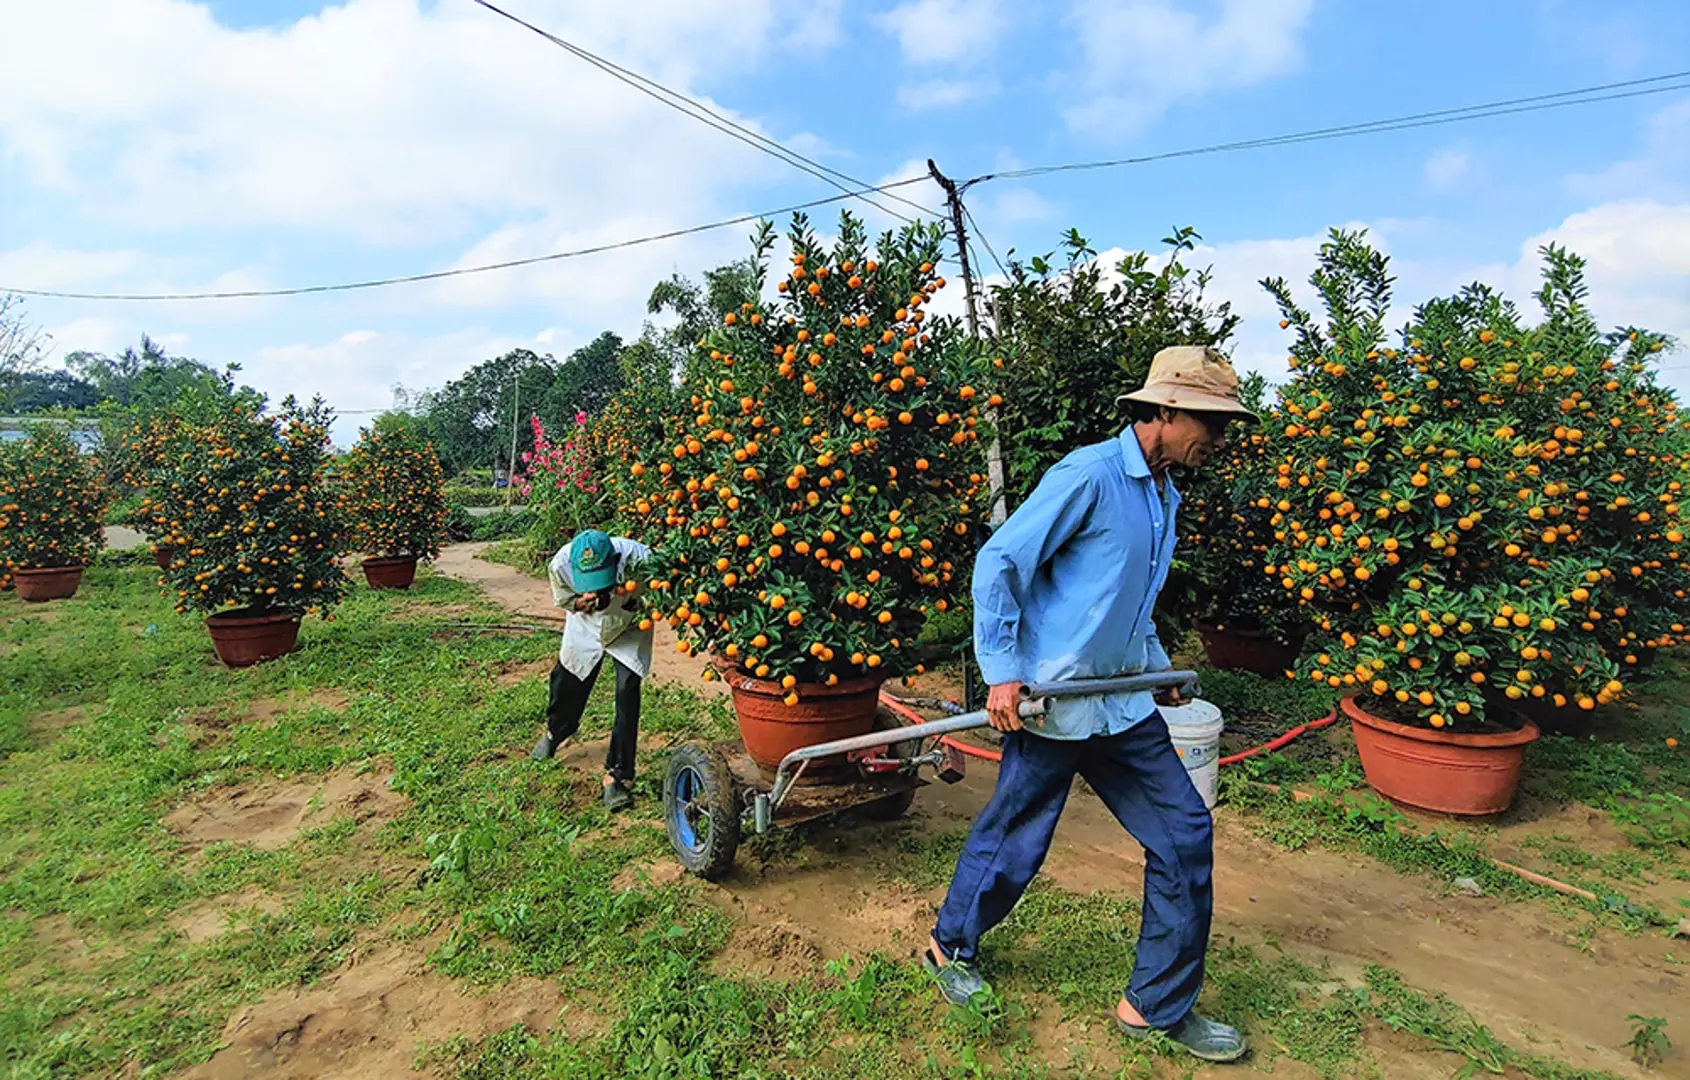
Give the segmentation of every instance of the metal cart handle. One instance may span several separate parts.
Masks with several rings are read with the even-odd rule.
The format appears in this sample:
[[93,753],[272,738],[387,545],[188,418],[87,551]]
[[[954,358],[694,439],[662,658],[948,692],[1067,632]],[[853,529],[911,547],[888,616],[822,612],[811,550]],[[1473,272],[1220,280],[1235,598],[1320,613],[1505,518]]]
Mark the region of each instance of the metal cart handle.
[[[989,723],[987,710],[977,711],[900,728],[894,733],[885,731],[803,747],[788,753],[778,767],[766,808],[758,813],[771,813],[781,805],[797,778],[796,770],[803,762],[857,750],[867,749],[912,739],[925,739],[983,727]],[[1197,682],[1196,672],[1186,670],[1171,670],[1162,672],[1097,679],[1072,680],[1024,687],[1019,712],[1024,719],[1047,713],[1054,698],[1146,691],[1192,686]]]

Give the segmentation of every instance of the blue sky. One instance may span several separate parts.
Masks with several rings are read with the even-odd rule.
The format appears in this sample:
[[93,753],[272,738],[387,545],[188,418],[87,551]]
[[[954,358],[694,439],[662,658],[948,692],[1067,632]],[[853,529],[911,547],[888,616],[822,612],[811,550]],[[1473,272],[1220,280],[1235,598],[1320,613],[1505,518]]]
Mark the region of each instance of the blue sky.
[[[406,273],[536,254],[654,232],[828,195],[831,188],[663,108],[468,0],[352,0],[336,6],[275,0],[57,0],[8,12],[9,54],[0,66],[0,286],[107,292],[291,286]],[[1126,156],[1545,92],[1690,68],[1690,5],[1670,0],[1365,3],[1330,0],[904,0],[897,2],[734,0],[507,0],[509,9],[619,63],[668,83],[844,172],[877,182],[922,172],[927,156],[958,177],[1005,168]],[[1538,243],[1558,238],[1589,256],[1597,315],[1690,336],[1690,92],[1554,112],[974,188],[969,203],[996,251],[1045,252],[1073,225],[1104,251],[1151,246],[1176,223],[1198,227],[1221,295],[1246,315],[1235,353],[1242,366],[1280,372],[1284,345],[1257,278],[1307,275],[1319,237],[1332,225],[1367,225],[1395,259],[1403,306],[1481,277],[1528,301]],[[274,394],[320,392],[345,411],[387,406],[393,386],[429,387],[518,344],[563,355],[607,328],[635,336],[651,283],[674,271],[692,274],[745,251],[744,227],[584,259],[437,284],[323,297],[193,304],[30,301],[58,351],[118,349],[147,332],[208,363],[239,362],[252,383]],[[1690,352],[1666,359],[1669,380],[1690,387]],[[903,193],[938,206],[938,192],[924,184]]]

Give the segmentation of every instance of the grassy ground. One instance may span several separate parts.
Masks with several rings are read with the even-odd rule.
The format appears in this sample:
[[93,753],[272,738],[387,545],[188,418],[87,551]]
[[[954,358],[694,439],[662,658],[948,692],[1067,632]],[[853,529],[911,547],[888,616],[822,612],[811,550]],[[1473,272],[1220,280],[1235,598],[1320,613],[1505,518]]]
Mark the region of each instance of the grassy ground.
[[[1628,705],[1601,712],[1586,735],[1546,734],[1528,749],[1520,796],[1513,810],[1496,821],[1471,827],[1433,816],[1411,817],[1367,791],[1353,741],[1341,725],[1222,773],[1227,803],[1246,811],[1262,834],[1291,850],[1315,844],[1362,850],[1403,871],[1433,874],[1448,881],[1469,877],[1488,891],[1508,896],[1536,898],[1600,914],[1629,928],[1671,927],[1690,913],[1690,891],[1673,885],[1690,881],[1690,671],[1683,660],[1668,655]],[[1231,718],[1243,719],[1224,749],[1237,750],[1285,729],[1285,718],[1313,719],[1331,707],[1334,698],[1316,686],[1235,673],[1211,672],[1204,676],[1205,693]],[[1501,839],[1535,853],[1546,874],[1597,894],[1597,901],[1580,903],[1498,867],[1492,859]],[[1577,833],[1537,832],[1530,824],[1574,804],[1585,806],[1616,842],[1592,845],[1589,824]],[[1634,901],[1627,894],[1641,885],[1664,884],[1675,902]]]
[[[466,632],[450,622],[498,617],[462,586],[427,574],[409,594],[355,593],[333,623],[307,622],[296,655],[239,673],[215,664],[198,621],[174,616],[148,571],[130,563],[93,569],[75,600],[40,607],[0,594],[0,1060],[12,1077],[161,1073],[208,1059],[240,1006],[318,982],[376,944],[415,948],[456,987],[498,987],[529,975],[557,984],[585,1022],[542,1032],[520,1025],[434,1041],[413,1062],[434,1075],[469,1077],[1049,1076],[1072,1069],[1121,1076],[1183,1076],[1185,1066],[1156,1047],[1126,1046],[1100,1022],[1131,959],[1138,912],[1130,894],[1077,895],[1041,884],[990,942],[989,961],[1007,1008],[996,1016],[942,1010],[907,956],[842,957],[785,982],[747,978],[717,963],[740,918],[692,882],[629,881],[627,870],[664,859],[655,788],[667,740],[732,732],[726,708],[679,691],[648,691],[638,811],[615,823],[599,808],[593,771],[530,763],[522,753],[537,728],[555,637]],[[1304,1065],[1295,1075],[1377,1076],[1380,1033],[1458,1055],[1478,1068],[1550,1079],[1592,1076],[1506,1047],[1449,1002],[1421,993],[1384,968],[1352,986],[1264,945],[1232,944],[1214,951],[1206,1006],[1252,1030],[1263,1066],[1285,1058]],[[270,845],[186,830],[183,809],[330,777],[379,779],[393,809],[375,816],[305,800],[301,829]],[[1625,806],[1680,766],[1637,745],[1632,759],[1568,757],[1565,784],[1590,782]],[[884,875],[925,886],[947,874],[958,836],[889,842],[879,857]],[[1100,1017],[1083,1046],[1054,1047],[1040,1040],[1041,1017],[1054,1010]],[[211,934],[185,931],[184,917],[226,897],[252,897]],[[607,687],[601,687],[587,718],[588,735],[608,729]]]

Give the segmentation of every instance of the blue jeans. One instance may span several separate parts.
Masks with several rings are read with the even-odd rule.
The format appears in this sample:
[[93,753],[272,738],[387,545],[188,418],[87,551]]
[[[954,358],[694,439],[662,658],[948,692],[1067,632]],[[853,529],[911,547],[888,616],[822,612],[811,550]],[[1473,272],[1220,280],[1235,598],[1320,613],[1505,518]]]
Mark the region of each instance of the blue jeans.
[[972,827],[933,935],[949,958],[973,962],[982,935],[1007,917],[1043,863],[1076,773],[1083,777],[1130,834],[1143,846],[1145,854],[1144,897],[1136,963],[1123,995],[1155,1029],[1172,1028],[1189,1014],[1201,989],[1212,910],[1212,819],[1175,750],[1161,715],[1157,713],[1119,735],[1057,741],[1021,731],[1006,734],[995,793]]

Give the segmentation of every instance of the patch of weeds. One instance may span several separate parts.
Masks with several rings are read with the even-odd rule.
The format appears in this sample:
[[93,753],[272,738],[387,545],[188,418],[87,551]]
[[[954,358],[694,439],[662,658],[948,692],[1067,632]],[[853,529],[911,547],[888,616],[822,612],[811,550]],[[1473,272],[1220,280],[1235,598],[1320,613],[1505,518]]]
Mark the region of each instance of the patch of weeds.
[[1664,1060],[1671,1049],[1671,1041],[1665,1033],[1666,1020],[1659,1017],[1646,1018],[1633,1013],[1626,1019],[1635,1026],[1628,1044],[1633,1060],[1645,1068],[1650,1068]]
[[1690,848],[1690,801],[1674,792],[1652,792],[1638,802],[1616,806],[1612,811],[1616,822],[1627,827],[1628,837],[1641,848],[1656,849],[1669,847]]

